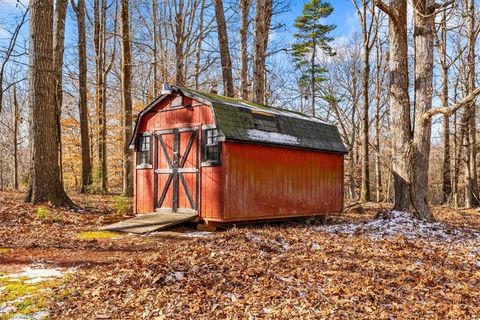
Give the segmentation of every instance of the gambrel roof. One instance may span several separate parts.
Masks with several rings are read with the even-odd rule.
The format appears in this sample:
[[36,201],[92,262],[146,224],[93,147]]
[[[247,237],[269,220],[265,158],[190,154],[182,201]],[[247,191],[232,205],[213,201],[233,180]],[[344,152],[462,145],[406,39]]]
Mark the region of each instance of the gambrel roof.
[[[266,106],[243,100],[226,97],[202,92],[178,86],[172,88],[175,93],[183,95],[212,107],[216,123],[222,139],[247,142],[278,145],[338,153],[348,153],[342,141],[337,127],[297,112]],[[138,124],[142,121],[142,116],[149,112],[156,104],[169,95],[161,95],[139,114],[130,146],[133,147],[137,136]]]

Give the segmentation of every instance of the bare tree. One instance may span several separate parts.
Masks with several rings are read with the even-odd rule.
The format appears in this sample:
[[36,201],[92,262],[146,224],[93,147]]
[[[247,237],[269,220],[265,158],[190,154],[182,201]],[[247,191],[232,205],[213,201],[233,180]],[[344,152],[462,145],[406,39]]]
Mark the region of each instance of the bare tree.
[[227,27],[225,19],[225,14],[222,0],[214,0],[215,10],[215,14],[217,25],[217,31],[220,54],[220,58],[221,62],[222,70],[224,93],[225,96],[233,97],[234,95],[233,81],[232,70],[232,63],[229,46],[228,37]]
[[[476,150],[477,146],[476,141],[476,99],[474,99],[467,107],[464,114],[465,116],[462,122],[466,127],[467,133],[465,137],[466,139],[466,154],[467,166],[465,172],[465,181],[466,185],[465,196],[465,203],[466,207],[470,208],[478,205],[480,201],[478,193],[477,168],[476,159]],[[475,25],[475,0],[465,0],[467,33],[467,76],[466,95],[470,94],[474,91],[475,85],[475,50],[478,31]]]
[[63,100],[63,85],[62,87],[63,78],[64,45],[66,12],[68,3],[68,0],[56,0],[55,6],[54,27],[54,57],[55,79],[55,88],[56,90],[55,97],[57,108],[57,132],[58,130],[57,138],[58,152],[59,156],[58,160],[60,169],[60,178],[63,182],[62,157],[61,121],[60,123]]
[[26,201],[34,203],[49,202],[56,206],[76,207],[65,192],[60,177],[60,168],[58,162],[58,152],[57,107],[55,97],[56,93],[55,88],[55,70],[53,36],[53,0],[31,0],[30,5],[30,32],[29,55],[29,93],[31,146],[31,162],[29,186]]
[[410,151],[411,153],[410,168],[412,176],[411,197],[414,213],[421,219],[429,220],[433,219],[427,200],[428,186],[429,161],[431,137],[431,119],[425,120],[422,115],[432,108],[433,78],[433,49],[435,37],[435,0],[413,0],[414,13],[415,65],[415,123],[412,147]]
[[408,211],[411,207],[410,192],[409,188],[410,184],[409,152],[411,137],[410,112],[410,100],[408,90],[408,70],[407,47],[408,43],[407,38],[407,1],[401,0],[390,0],[389,5],[387,5],[380,0],[376,0],[375,4],[389,16],[389,71],[390,75],[389,92],[389,98],[392,147],[392,166],[394,181],[394,209],[399,210]]
[[133,154],[129,147],[129,143],[132,133],[132,107],[131,84],[131,73],[132,63],[130,37],[129,1],[130,0],[121,0],[121,11],[120,15],[121,23],[121,74],[122,96],[123,122],[123,147],[123,192],[125,196],[133,196]]
[[92,171],[90,147],[88,113],[87,98],[87,71],[86,40],[85,19],[86,11],[85,0],[78,0],[76,5],[74,0],[70,1],[76,15],[77,20],[78,40],[77,38],[78,54],[79,91],[79,105],[80,125],[80,129],[82,173],[82,181],[81,192],[84,193],[89,191],[92,183]]
[[19,187],[18,166],[18,156],[19,134],[19,127],[21,118],[20,115],[20,107],[18,101],[16,85],[13,85],[13,110],[12,114],[13,120],[12,118],[13,128],[13,137],[12,141],[13,149],[13,157],[14,161],[13,166],[13,189],[17,191]]
[[255,103],[265,104],[266,100],[266,66],[265,68],[270,27],[273,10],[273,0],[257,0],[255,14],[255,28],[254,47],[253,70],[253,90],[254,92],[253,99]]
[[356,2],[359,0],[352,0],[361,24],[362,36],[363,58],[362,91],[362,145],[361,178],[360,201],[363,202],[370,201],[369,156],[369,112],[370,62],[370,54],[375,42],[378,33],[375,8],[372,1],[368,0],[362,0],[360,5]]
[[241,44],[241,87],[240,89],[242,99],[249,99],[248,71],[248,41],[249,19],[249,15],[251,4],[251,0],[240,0],[241,14],[240,42]]
[[19,21],[14,28],[9,40],[6,48],[4,52],[0,52],[2,53],[0,67],[0,113],[2,112],[3,100],[4,93],[8,90],[10,86],[4,87],[4,79],[7,65],[10,60],[14,54],[16,44],[17,44],[18,37],[23,26],[26,22],[28,13],[28,7],[23,13]]

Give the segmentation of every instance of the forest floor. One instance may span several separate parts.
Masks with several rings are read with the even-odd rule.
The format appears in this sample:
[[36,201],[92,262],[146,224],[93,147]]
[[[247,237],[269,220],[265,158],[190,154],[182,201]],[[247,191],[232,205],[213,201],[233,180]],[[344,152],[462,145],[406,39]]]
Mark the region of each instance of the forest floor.
[[0,192],[0,319],[38,319],[46,316],[55,319],[287,319],[295,318],[312,319],[324,318],[335,319],[478,319],[480,314],[480,214],[474,210],[456,210],[435,206],[434,213],[439,222],[432,224],[413,222],[402,213],[381,211],[389,208],[389,204],[365,204],[363,213],[350,213],[313,220],[231,227],[212,233],[193,232],[193,226],[184,225],[167,232],[157,232],[147,235],[136,235],[96,232],[99,226],[125,218],[115,213],[113,196],[73,196],[78,205],[94,208],[82,214],[47,207],[27,205],[22,202],[23,193]]

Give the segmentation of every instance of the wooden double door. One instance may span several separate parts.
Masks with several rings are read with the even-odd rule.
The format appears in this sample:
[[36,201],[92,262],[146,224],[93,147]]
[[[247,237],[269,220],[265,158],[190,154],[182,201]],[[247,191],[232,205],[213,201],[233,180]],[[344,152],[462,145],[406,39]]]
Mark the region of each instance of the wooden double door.
[[178,128],[180,129],[163,130],[155,133],[154,146],[154,193],[155,209],[158,211],[187,213],[198,212],[199,184],[199,165],[200,161],[199,144],[199,132],[198,128]]

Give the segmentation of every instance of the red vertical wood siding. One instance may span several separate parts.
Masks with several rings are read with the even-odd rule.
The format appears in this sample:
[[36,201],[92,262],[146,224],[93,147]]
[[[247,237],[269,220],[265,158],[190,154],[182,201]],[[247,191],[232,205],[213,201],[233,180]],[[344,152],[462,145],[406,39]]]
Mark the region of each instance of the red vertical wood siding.
[[[233,142],[222,142],[222,166],[208,166],[199,168],[199,215],[206,220],[227,222],[257,220],[299,216],[305,216],[323,213],[337,213],[343,210],[344,183],[343,178],[344,167],[343,155],[307,150]],[[171,101],[163,101],[144,117],[139,125],[139,133],[178,128],[198,127],[202,125],[215,123],[210,107],[198,104],[187,108],[168,108]],[[134,209],[136,213],[145,213],[154,211],[154,174],[153,169],[136,169],[135,174],[135,202]],[[196,156],[200,157],[200,144],[198,151],[193,147],[184,167],[195,167]],[[179,207],[188,207],[188,201],[182,185],[179,184]],[[188,140],[188,134],[180,134],[180,152],[182,155]],[[168,175],[158,175],[158,188],[160,193]],[[157,168],[168,168],[164,157],[157,156]],[[163,207],[172,207],[172,195],[170,190]],[[184,175],[188,186],[194,185],[194,175]],[[164,135],[165,143],[169,146],[173,145],[172,135]],[[163,152],[159,146],[151,151]],[[195,188],[192,188],[192,197],[196,197]],[[188,106],[192,101],[184,101]]]
[[[193,106],[184,108],[169,108],[172,99],[167,99],[162,101],[147,114],[143,117],[138,130],[140,134],[147,132],[152,133],[156,131],[168,129],[192,127],[199,127],[205,124],[215,124],[212,112],[210,107],[193,101]],[[153,168],[149,169],[135,169],[134,202],[134,213],[146,213],[154,211],[154,177]],[[183,187],[180,183],[179,190],[179,204],[188,206],[185,192]],[[194,167],[193,163],[195,159],[196,149],[194,145],[188,157],[186,167]],[[160,193],[168,175],[158,175],[158,188]],[[162,207],[171,207],[173,197],[170,189],[165,201],[166,201]],[[186,174],[184,175],[188,185],[194,184],[194,179],[193,174]],[[157,157],[158,168],[167,168],[163,157]],[[186,144],[188,135],[182,134],[180,143],[182,151]],[[182,102],[186,105],[192,105],[192,100],[187,98]],[[155,147],[152,143],[152,161],[155,161]],[[207,178],[204,180],[209,181],[211,176],[208,169],[205,174]],[[192,197],[196,198],[196,188],[191,188]],[[167,144],[172,145],[174,141],[168,141]],[[200,168],[200,175],[204,174]],[[159,147],[157,151],[162,152]],[[202,203],[202,198],[198,200]],[[171,139],[167,137],[166,140]]]
[[201,187],[200,195],[201,193],[200,207],[201,217],[213,220],[223,220],[223,183],[224,171],[222,166],[201,167],[201,178],[200,189]]
[[239,221],[244,220],[267,219],[278,217],[303,216],[314,214],[339,212],[343,211],[343,155],[311,151],[243,143],[225,142],[223,146],[224,186],[224,210],[222,220],[227,221]]

